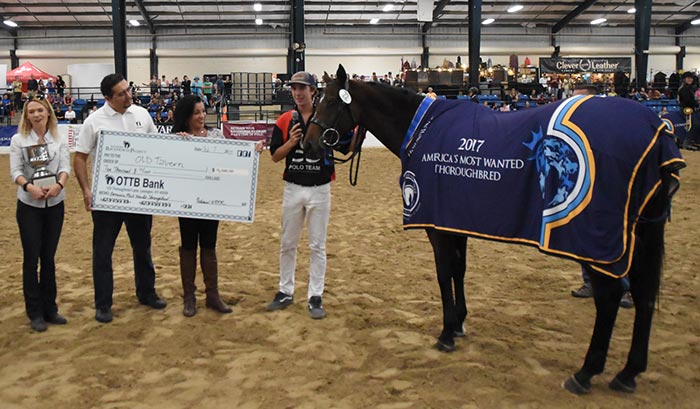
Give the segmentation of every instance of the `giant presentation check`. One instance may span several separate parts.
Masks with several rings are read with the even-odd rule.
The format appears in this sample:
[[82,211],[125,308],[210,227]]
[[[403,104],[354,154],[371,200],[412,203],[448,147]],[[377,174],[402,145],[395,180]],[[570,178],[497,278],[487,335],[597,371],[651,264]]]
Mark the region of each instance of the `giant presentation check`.
[[98,210],[249,222],[253,223],[259,158],[254,142],[238,140],[192,137],[161,134],[146,134],[112,131],[101,131],[96,150],[93,169],[92,208]]

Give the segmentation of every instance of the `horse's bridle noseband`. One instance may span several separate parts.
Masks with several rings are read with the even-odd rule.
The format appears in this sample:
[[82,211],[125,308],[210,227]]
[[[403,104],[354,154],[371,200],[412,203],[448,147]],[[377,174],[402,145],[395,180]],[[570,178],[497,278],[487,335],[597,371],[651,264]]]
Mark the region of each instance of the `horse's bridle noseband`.
[[338,110],[331,126],[317,119],[315,115],[309,122],[318,125],[323,131],[319,142],[328,147],[335,147],[340,141],[340,134],[336,127],[343,111],[346,109],[352,122],[351,129],[355,127],[357,123],[354,118],[349,103],[341,102]]

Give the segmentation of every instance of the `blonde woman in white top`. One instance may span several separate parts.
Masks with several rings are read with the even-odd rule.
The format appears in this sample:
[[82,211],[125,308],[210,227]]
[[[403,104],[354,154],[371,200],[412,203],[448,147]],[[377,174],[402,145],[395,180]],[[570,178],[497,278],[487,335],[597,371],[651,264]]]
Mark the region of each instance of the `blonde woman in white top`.
[[[47,323],[56,324],[66,324],[66,319],[59,315],[56,302],[55,255],[61,233],[64,217],[64,188],[70,173],[70,161],[68,143],[58,136],[56,117],[48,102],[43,99],[30,99],[24,106],[17,134],[12,137],[11,144],[10,169],[13,182],[18,185],[17,194],[18,199],[16,216],[23,249],[23,288],[26,312],[30,320],[31,329],[41,333],[47,329]],[[46,145],[49,159],[47,170],[56,176],[55,182],[39,187],[31,181],[35,170],[30,164],[26,148],[34,145]]]

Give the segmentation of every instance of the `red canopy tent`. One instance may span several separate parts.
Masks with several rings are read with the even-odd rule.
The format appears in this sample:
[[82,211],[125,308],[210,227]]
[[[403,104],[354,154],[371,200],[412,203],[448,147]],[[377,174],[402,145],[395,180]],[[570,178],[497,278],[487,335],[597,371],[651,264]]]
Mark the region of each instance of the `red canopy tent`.
[[40,80],[44,80],[51,79],[56,80],[56,77],[43,71],[35,66],[30,62],[26,62],[18,67],[6,73],[6,80],[8,84],[12,83],[18,75],[18,77],[23,83],[23,91],[26,92],[27,88],[27,83],[31,78],[31,74],[33,74],[35,79]]

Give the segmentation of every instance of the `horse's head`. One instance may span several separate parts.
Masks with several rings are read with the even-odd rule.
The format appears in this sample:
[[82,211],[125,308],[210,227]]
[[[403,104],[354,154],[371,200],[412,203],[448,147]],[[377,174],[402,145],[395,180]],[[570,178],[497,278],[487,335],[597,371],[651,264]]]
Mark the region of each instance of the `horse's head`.
[[323,79],[326,84],[323,95],[317,105],[315,115],[311,120],[311,124],[304,138],[304,150],[313,156],[321,157],[323,150],[329,147],[333,148],[337,146],[342,137],[350,133],[356,125],[352,111],[352,98],[348,90],[349,86],[348,78],[343,66],[339,65],[335,79],[331,79],[328,74],[324,71]]

